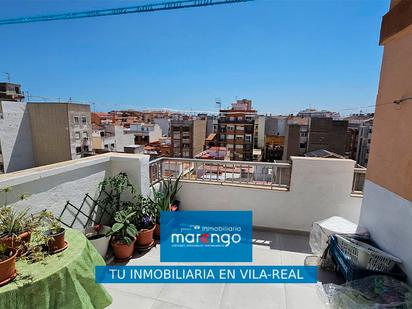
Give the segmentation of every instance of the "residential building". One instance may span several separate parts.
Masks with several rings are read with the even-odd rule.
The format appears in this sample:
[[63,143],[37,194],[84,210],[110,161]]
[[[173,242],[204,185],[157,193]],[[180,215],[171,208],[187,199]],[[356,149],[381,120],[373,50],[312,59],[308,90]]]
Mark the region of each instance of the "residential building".
[[7,173],[17,171],[24,169],[30,168],[35,166],[32,145],[32,139],[29,114],[26,103],[13,101],[0,101],[0,173]]
[[412,145],[411,141],[412,131],[411,121],[412,117],[412,89],[411,85],[412,73],[412,2],[408,0],[392,0],[389,11],[383,16],[380,37],[380,43],[384,48],[373,126],[373,134],[368,161],[363,200],[359,225],[368,229],[371,237],[381,249],[403,260],[401,266],[408,276],[408,281],[412,284],[412,256],[411,251],[412,223]]
[[288,117],[284,116],[266,116],[265,119],[264,138],[263,159],[268,162],[272,162],[276,160],[282,160],[285,144],[285,139],[287,131]]
[[92,142],[94,152],[95,151],[100,152],[101,150],[105,151],[109,151],[124,152],[124,147],[134,144],[135,140],[134,134],[129,133],[129,131],[120,126],[107,125],[105,126],[99,126],[93,125]]
[[90,107],[88,104],[66,103],[47,103],[43,102],[39,103],[29,102],[27,106],[29,113],[33,150],[35,165],[38,166],[69,160],[76,159],[89,155],[92,149],[91,141],[92,133]]
[[262,115],[258,115],[255,117],[254,124],[254,148],[263,149],[265,146],[265,136],[266,134],[265,129],[265,125],[267,117],[267,116]]
[[153,142],[158,141],[162,136],[162,131],[161,127],[157,124],[145,123],[139,123],[135,124],[130,124],[130,133],[133,133],[135,137],[135,141],[133,142],[137,145],[146,145]]
[[[302,135],[302,127],[306,127],[303,124],[303,126],[298,124],[292,123],[288,123],[286,129],[284,146],[283,155],[282,159],[285,161],[289,161],[290,160],[292,156],[301,156],[303,151],[301,147],[302,143],[301,142],[302,138],[301,133]],[[276,160],[275,157],[274,160]]]
[[195,117],[192,118],[188,117],[180,117],[171,121],[171,157],[193,158],[204,150],[204,145],[206,134],[206,129],[207,119],[198,119]]
[[324,158],[330,158],[341,159],[345,159],[345,157],[343,156],[327,150],[322,149],[320,150],[316,150],[309,152],[305,153],[305,157]]
[[341,155],[345,154],[346,141],[346,137],[348,125],[348,120],[334,120],[331,118],[327,118],[315,117],[310,119],[309,124],[309,129],[307,143],[306,152],[311,152],[311,151],[324,149]]
[[319,111],[315,109],[309,108],[298,112],[297,117],[306,118],[340,118],[340,117],[339,113],[323,110]]
[[240,100],[232,104],[232,109],[220,110],[218,125],[219,145],[227,148],[230,152],[231,160],[244,161],[253,161],[254,137],[254,123],[256,115],[256,111],[252,109],[251,101],[246,99]]
[[24,95],[21,90],[21,85],[7,82],[0,82],[0,101],[13,101],[20,102],[24,100]]
[[372,137],[373,123],[374,118],[371,118],[363,122],[359,127],[359,131],[357,141],[358,142],[356,150],[356,155],[355,159],[358,164],[362,166],[367,167],[368,163]]

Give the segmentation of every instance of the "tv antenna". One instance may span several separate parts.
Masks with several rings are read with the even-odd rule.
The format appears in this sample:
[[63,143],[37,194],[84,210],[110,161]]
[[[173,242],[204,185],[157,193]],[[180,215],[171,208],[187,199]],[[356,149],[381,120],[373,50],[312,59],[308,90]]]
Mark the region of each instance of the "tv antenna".
[[10,82],[10,73],[8,72],[3,72],[3,73],[6,77],[7,82],[11,83]]
[[217,98],[215,99],[215,103],[219,108],[220,111],[221,109],[221,98]]

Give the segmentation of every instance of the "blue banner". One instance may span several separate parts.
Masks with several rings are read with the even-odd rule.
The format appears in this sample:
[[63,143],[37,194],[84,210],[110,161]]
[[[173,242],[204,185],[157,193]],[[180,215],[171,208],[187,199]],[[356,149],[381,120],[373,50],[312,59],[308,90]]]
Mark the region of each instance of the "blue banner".
[[99,283],[267,283],[317,283],[317,267],[313,266],[232,266],[228,265],[224,266],[165,266],[96,266],[96,282]]
[[168,211],[166,212],[161,212],[160,222],[161,234],[160,258],[161,262],[252,262],[252,211],[182,211],[172,212]]

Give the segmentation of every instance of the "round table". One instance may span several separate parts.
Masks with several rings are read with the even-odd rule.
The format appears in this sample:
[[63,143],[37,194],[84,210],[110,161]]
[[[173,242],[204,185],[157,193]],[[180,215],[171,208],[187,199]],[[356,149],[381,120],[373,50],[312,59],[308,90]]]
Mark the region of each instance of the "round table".
[[67,249],[62,252],[47,257],[44,261],[30,264],[23,261],[17,261],[16,266],[18,276],[10,283],[4,286],[0,287],[0,308],[21,309],[34,308],[39,309],[54,308],[58,309],[103,308],[111,304],[112,300],[110,296],[103,287],[95,282],[95,266],[106,264],[94,247],[81,232],[71,229],[66,229],[65,238],[69,245]]

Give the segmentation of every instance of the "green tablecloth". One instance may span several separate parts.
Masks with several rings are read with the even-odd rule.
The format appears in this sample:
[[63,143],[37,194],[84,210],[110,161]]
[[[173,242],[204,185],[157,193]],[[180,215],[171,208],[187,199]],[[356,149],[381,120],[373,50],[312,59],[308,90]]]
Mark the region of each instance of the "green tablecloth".
[[22,309],[33,308],[40,309],[47,308],[70,309],[103,308],[111,304],[112,298],[101,285],[95,283],[95,265],[105,265],[105,262],[90,242],[78,231],[70,229],[66,229],[65,239],[69,244],[68,248],[63,252],[53,255],[47,257],[45,261],[32,264],[28,264],[20,260],[16,264],[18,275],[14,281],[0,288],[0,308],[5,309]]

